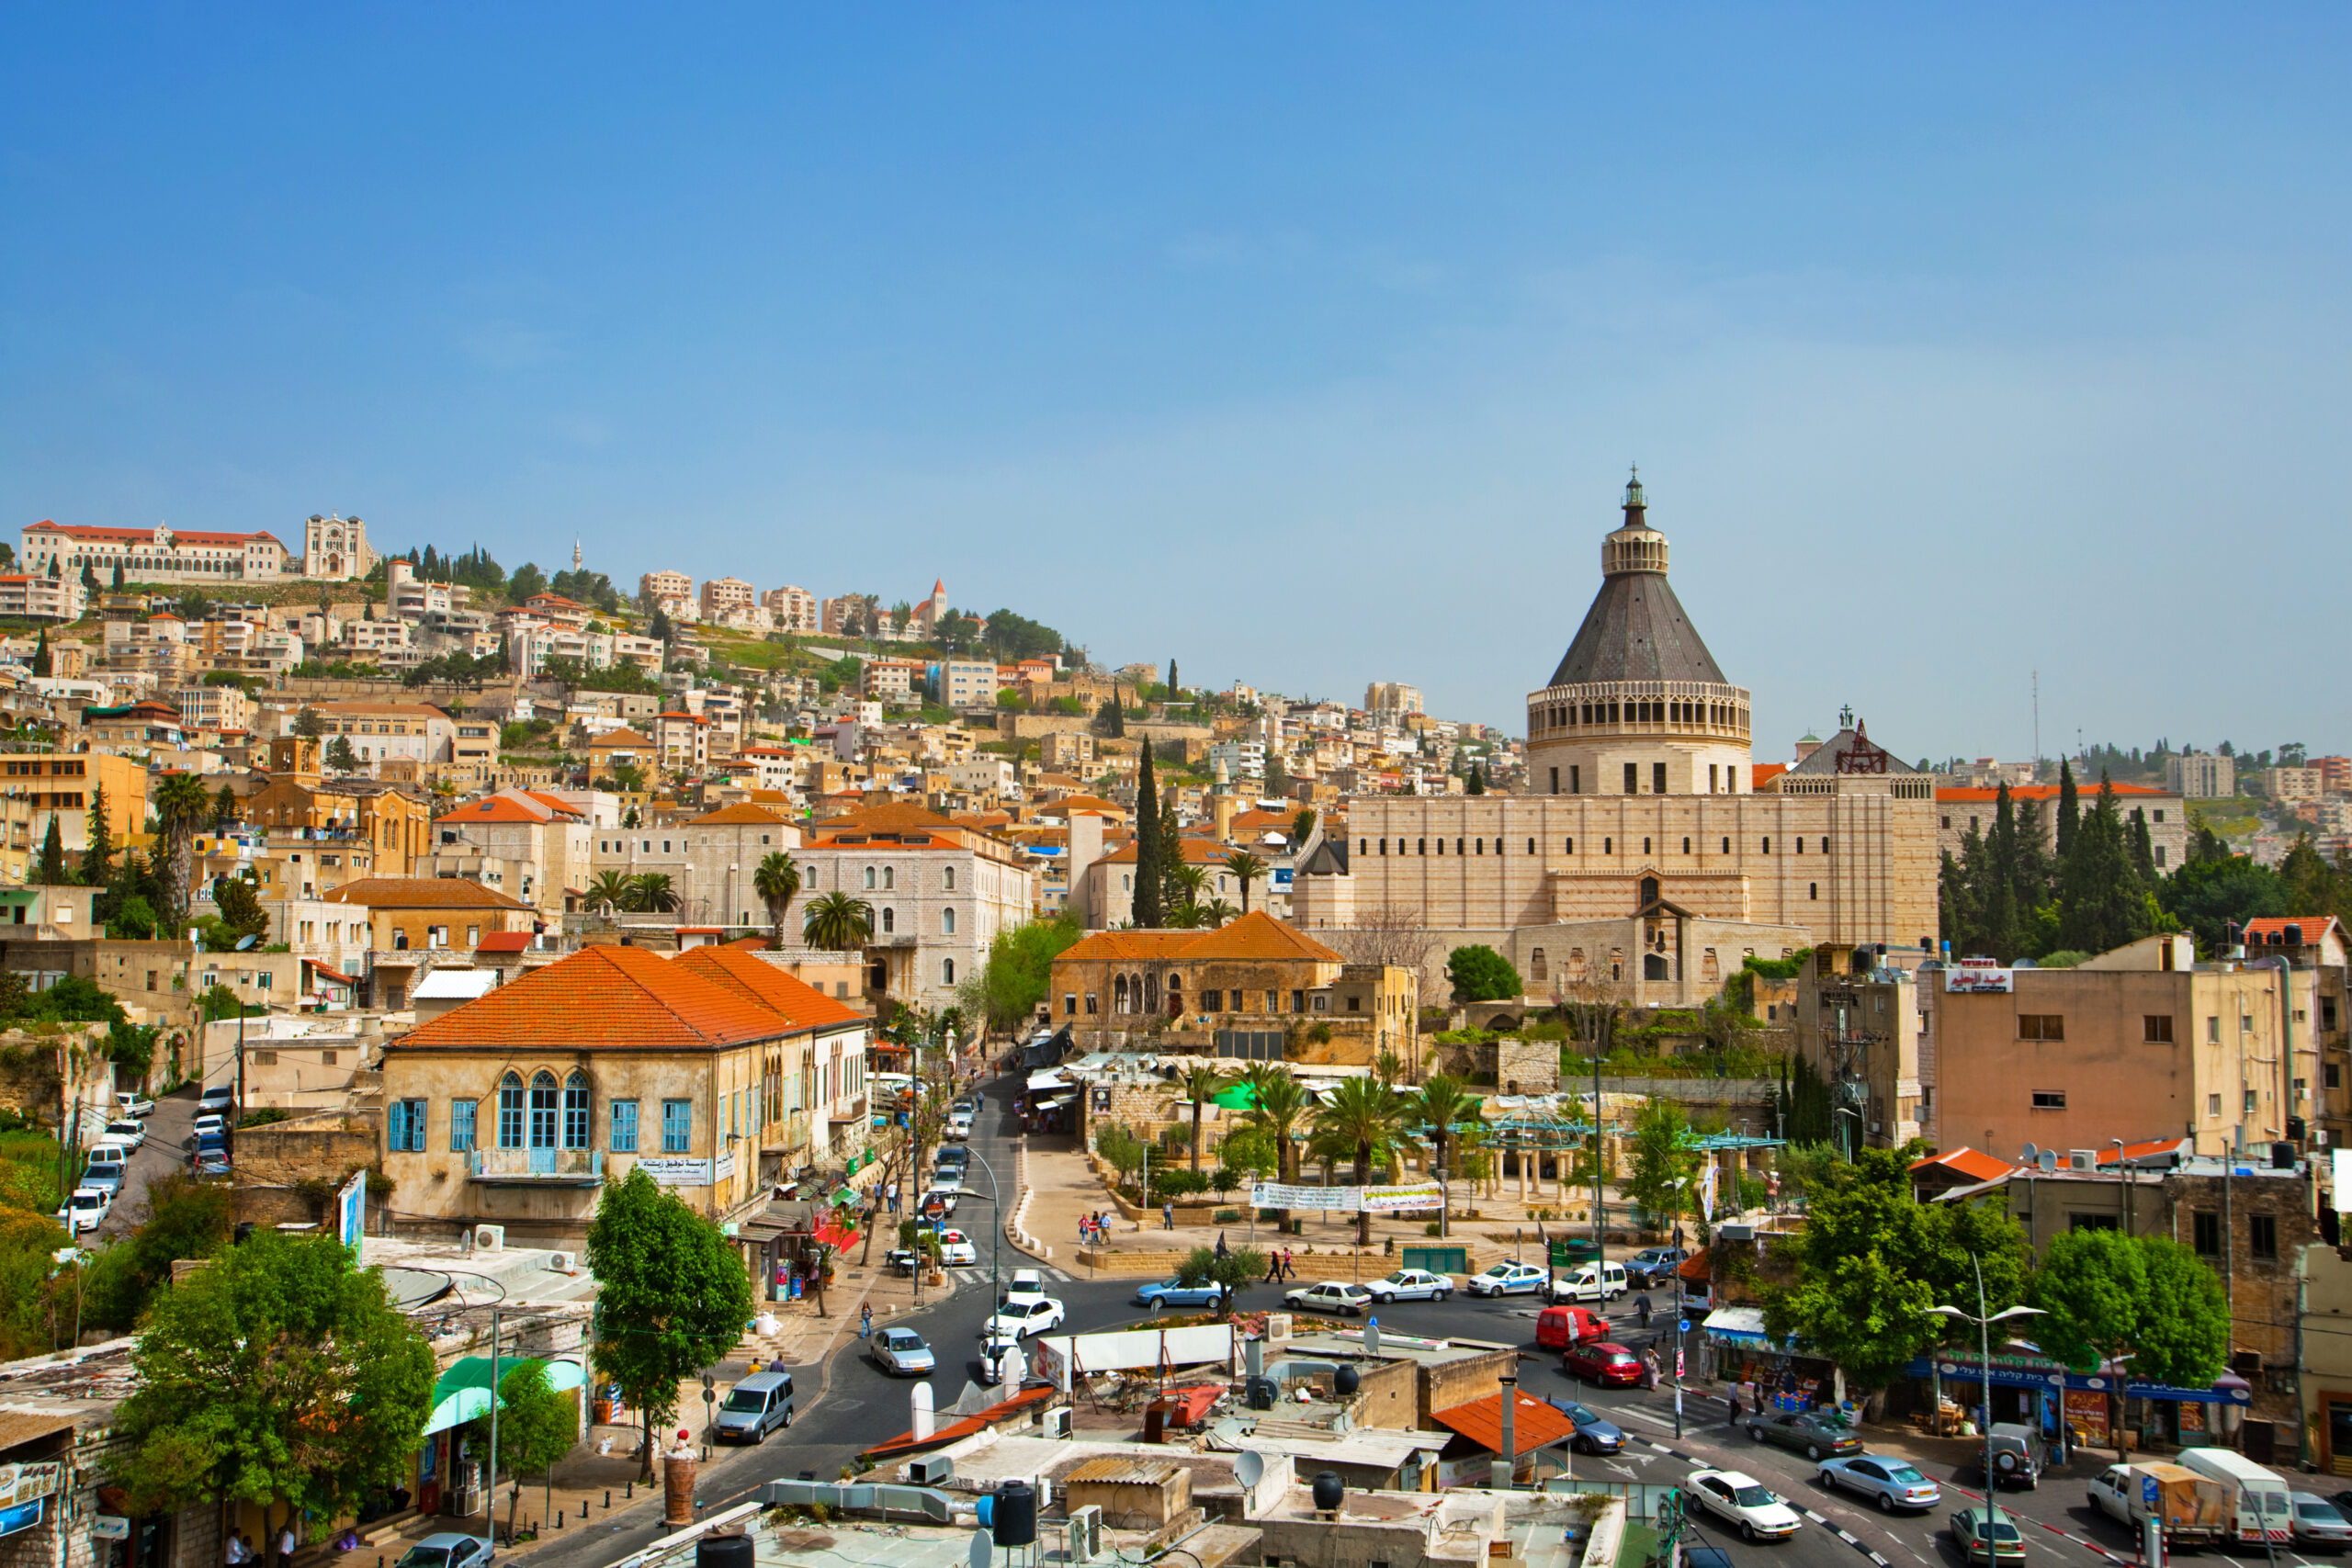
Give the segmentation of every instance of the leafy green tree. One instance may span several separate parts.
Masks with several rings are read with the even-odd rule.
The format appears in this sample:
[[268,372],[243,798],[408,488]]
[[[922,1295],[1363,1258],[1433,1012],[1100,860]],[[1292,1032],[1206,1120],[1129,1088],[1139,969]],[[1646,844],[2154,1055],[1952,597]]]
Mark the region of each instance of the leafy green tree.
[[109,939],[119,941],[153,941],[156,926],[156,917],[153,907],[143,896],[132,894],[116,899],[105,923]]
[[238,876],[223,875],[215,879],[212,891],[214,903],[220,918],[230,929],[233,941],[252,936],[257,942],[267,936],[271,918],[263,907],[253,884]]
[[[1296,1169],[1297,1150],[1294,1139],[1297,1128],[1314,1107],[1314,1098],[1285,1065],[1261,1063],[1251,1066],[1243,1076],[1251,1091],[1253,1105],[1242,1114],[1245,1124],[1263,1132],[1272,1143],[1275,1159],[1276,1181],[1292,1181]],[[1283,1209],[1281,1217],[1286,1221],[1290,1211]]]
[[[1352,1154],[1354,1186],[1370,1185],[1374,1162],[1385,1163],[1396,1146],[1407,1114],[1406,1101],[1396,1092],[1370,1077],[1345,1078],[1330,1092],[1329,1100],[1314,1113],[1314,1125],[1318,1136]],[[1370,1214],[1359,1212],[1357,1246],[1369,1245]]]
[[763,902],[770,917],[770,949],[782,950],[784,943],[783,932],[790,901],[799,892],[801,878],[798,866],[786,852],[775,850],[763,857],[753,875],[753,892]]
[[1239,886],[1242,912],[1248,913],[1250,886],[1253,881],[1261,880],[1269,874],[1267,863],[1260,857],[1249,852],[1237,850],[1228,853],[1225,862],[1226,868],[1235,878]]
[[820,895],[804,906],[804,939],[811,947],[827,951],[844,952],[861,948],[872,936],[873,913],[871,906],[844,891]]
[[1173,846],[1161,844],[1160,819],[1151,744],[1148,739],[1143,744],[1138,770],[1135,815],[1136,856],[1131,919],[1136,928],[1153,929],[1163,925],[1162,881],[1166,872],[1165,856]]
[[957,986],[959,1004],[989,1030],[1005,1032],[1034,1017],[1049,992],[1051,963],[1083,935],[1075,920],[1065,916],[1029,921],[1000,935],[980,968]]
[[217,830],[223,830],[234,825],[238,821],[239,807],[234,791],[231,785],[223,784],[214,798],[212,826]]
[[1304,844],[1314,830],[1317,820],[1317,813],[1312,808],[1301,808],[1294,817],[1290,830],[1290,840],[1294,849]]
[[1190,1288],[1213,1283],[1222,1287],[1222,1311],[1229,1315],[1241,1291],[1265,1275],[1268,1259],[1261,1250],[1247,1247],[1228,1249],[1221,1258],[1214,1247],[1199,1247],[1192,1249],[1175,1269],[1178,1282]]
[[2063,863],[2060,886],[2060,941],[2063,946],[2099,954],[2149,934],[2153,929],[2149,896],[2132,866],[2128,838],[2111,783],[2104,777],[2094,808],[2081,818]]
[[506,586],[506,593],[510,602],[518,604],[537,594],[548,591],[548,581],[545,573],[533,563],[526,562],[515,570]]
[[660,1189],[641,1168],[632,1168],[626,1179],[607,1184],[585,1241],[589,1269],[599,1283],[598,1323],[593,1358],[596,1372],[620,1386],[628,1404],[641,1411],[641,1473],[650,1478],[653,1427],[668,1424],[674,1415],[679,1382],[724,1358],[737,1345],[753,1303],[751,1282],[730,1239],[673,1194]]
[[1472,944],[1455,949],[1448,959],[1446,971],[1455,1002],[1470,1003],[1515,998],[1523,993],[1522,980],[1511,964],[1491,946]]
[[82,885],[93,887],[106,887],[112,879],[114,847],[104,785],[99,784],[92,792],[85,823],[85,845],[81,863]]
[[229,1244],[233,1224],[232,1193],[227,1186],[175,1174],[155,1179],[148,1187],[149,1218],[127,1237],[105,1248],[86,1287],[89,1322],[127,1330],[135,1325],[156,1296],[170,1284],[174,1261],[209,1258]]
[[610,868],[595,874],[585,890],[585,900],[588,908],[610,912],[628,909],[630,896],[630,878],[628,874]]
[[2080,821],[2080,810],[2077,782],[2071,767],[2071,761],[2062,759],[2054,845],[2056,857],[2062,864],[2069,859]]
[[1694,1144],[1687,1114],[1679,1102],[1654,1097],[1646,1101],[1635,1121],[1627,1177],[1622,1186],[1625,1195],[1647,1214],[1665,1217],[1669,1227],[1679,1224],[1682,1213],[1698,1209],[1697,1185],[1703,1156]]
[[1487,792],[1487,785],[1482,763],[1474,762],[1469,774],[1465,793],[1472,795],[1484,795]]
[[1244,1177],[1265,1179],[1274,1177],[1279,1169],[1279,1157],[1272,1134],[1261,1126],[1243,1125],[1227,1134],[1219,1145],[1219,1157],[1222,1168]]
[[[1468,1093],[1463,1081],[1441,1071],[1431,1075],[1410,1102],[1412,1113],[1419,1119],[1431,1145],[1434,1168],[1459,1170],[1448,1158],[1448,1152],[1466,1126],[1476,1126],[1480,1119],[1478,1100]],[[1440,1218],[1442,1233],[1451,1216],[1442,1212]]]
[[329,769],[339,773],[349,773],[358,771],[360,761],[349,737],[338,734],[329,742],[324,752],[324,762]]
[[32,666],[34,674],[38,677],[48,678],[53,675],[53,656],[50,649],[46,625],[40,631]]
[[71,885],[73,878],[67,865],[59,818],[53,813],[50,819],[40,859],[39,880],[42,886],[60,886]]
[[298,712],[291,727],[293,734],[300,737],[315,739],[324,734],[324,721],[313,707],[306,705]]
[[2130,1237],[2119,1232],[2089,1230],[2062,1233],[2050,1238],[2030,1282],[2030,1299],[2047,1314],[2033,1325],[2036,1340],[2049,1354],[2078,1370],[2091,1370],[2129,1355],[2133,1376],[2154,1382],[2203,1387],[2225,1367],[2231,1340],[2227,1299],[2218,1277],[2189,1249],[2165,1237]]
[[[526,1477],[546,1477],[574,1448],[578,1419],[573,1393],[553,1388],[543,1361],[523,1359],[501,1370],[497,1392],[496,1457],[512,1481],[506,1536],[510,1546],[515,1539],[521,1483]],[[487,1413],[469,1424],[473,1451],[486,1455],[491,1451],[492,1424]]]
[[112,1474],[138,1514],[212,1504],[288,1504],[294,1513],[322,1520],[346,1516],[368,1493],[391,1486],[411,1466],[430,1408],[435,1358],[412,1321],[389,1300],[380,1270],[359,1269],[350,1250],[332,1235],[288,1236],[263,1228],[159,1296],[131,1353],[138,1390],[118,1409],[113,1427],[123,1444]]

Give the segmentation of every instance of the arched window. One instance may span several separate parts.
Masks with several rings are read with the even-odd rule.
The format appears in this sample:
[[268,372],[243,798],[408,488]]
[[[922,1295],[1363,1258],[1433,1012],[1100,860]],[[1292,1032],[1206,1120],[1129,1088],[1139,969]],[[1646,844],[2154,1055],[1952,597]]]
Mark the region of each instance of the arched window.
[[884,890],[895,890],[895,867],[886,865],[882,870],[882,886]]
[[552,1073],[543,1070],[536,1074],[531,1083],[529,1097],[529,1145],[533,1148],[551,1148],[556,1145],[559,1092],[557,1081]]
[[1171,1015],[1181,1013],[1183,1010],[1181,973],[1170,973],[1167,977],[1167,995],[1169,1010]]
[[1532,949],[1531,956],[1531,979],[1541,982],[1549,979],[1545,950],[1539,947]]
[[1800,835],[1795,840],[1794,853],[1801,856],[1804,852],[1804,838]]
[[591,1094],[589,1082],[584,1073],[575,1070],[566,1080],[563,1096],[563,1147],[570,1149],[586,1149],[589,1145]]
[[956,983],[955,962],[953,958],[943,958],[942,963],[942,985],[952,986]]
[[1646,907],[1657,902],[1659,895],[1659,883],[1655,877],[1644,877],[1639,884],[1639,893],[1642,905]]
[[510,1071],[501,1082],[499,1096],[498,1145],[502,1148],[518,1148],[523,1146],[525,1121],[525,1089],[520,1077]]
[[1132,874],[1122,874],[1122,891],[1132,891]]
[[1114,1014],[1125,1014],[1129,1011],[1127,977],[1124,975],[1114,976],[1113,988]]
[[1645,856],[1651,853],[1651,839],[1645,836],[1643,840],[1643,852]]
[[953,908],[943,908],[941,915],[943,934],[955,935],[956,927],[956,912]]
[[870,865],[864,868],[864,889],[868,890],[874,890],[876,886],[876,869]]
[[956,869],[952,864],[943,868],[943,888],[947,891],[954,891],[956,887]]
[[1818,896],[1818,888],[1817,884],[1809,884],[1809,899],[1817,901]]
[[895,930],[895,909],[886,906],[881,912],[881,931],[885,933],[892,933]]

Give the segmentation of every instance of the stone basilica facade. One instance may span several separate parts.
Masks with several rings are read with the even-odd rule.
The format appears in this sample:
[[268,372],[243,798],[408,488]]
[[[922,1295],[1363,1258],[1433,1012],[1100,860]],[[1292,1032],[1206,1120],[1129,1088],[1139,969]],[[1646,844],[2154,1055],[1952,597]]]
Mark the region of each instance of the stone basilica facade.
[[1668,540],[1649,524],[1638,478],[1625,491],[1623,525],[1602,541],[1602,585],[1550,682],[1529,695],[1529,795],[1356,797],[1346,805],[1346,838],[1325,840],[1300,869],[1293,893],[1298,924],[1312,929],[1411,920],[1428,931],[1424,994],[1444,996],[1443,964],[1455,947],[1482,942],[1510,956],[1534,998],[1590,980],[1612,983],[1638,1002],[1688,1005],[1713,994],[1747,954],[1774,958],[1804,947],[1934,947],[1939,924],[1937,809],[1931,780],[1872,743],[1856,721],[1792,768],[1758,780],[1750,751],[1749,693],[1726,680],[1668,582]]

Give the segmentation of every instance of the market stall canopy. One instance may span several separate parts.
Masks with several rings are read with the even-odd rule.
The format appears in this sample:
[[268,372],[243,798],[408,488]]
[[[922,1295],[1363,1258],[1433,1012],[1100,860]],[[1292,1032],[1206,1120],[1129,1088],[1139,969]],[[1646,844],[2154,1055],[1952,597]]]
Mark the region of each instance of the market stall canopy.
[[[432,1411],[424,1430],[426,1434],[459,1426],[488,1414],[492,1407],[492,1359],[486,1356],[467,1356],[459,1359],[444,1371],[435,1389]],[[582,1366],[571,1360],[543,1361],[550,1386],[559,1391],[583,1387],[586,1380]],[[537,1359],[503,1356],[498,1359],[498,1373],[502,1380],[514,1369]]]
[[1713,1311],[1701,1325],[1702,1332],[1720,1340],[1762,1345],[1770,1342],[1761,1309],[1751,1306],[1725,1306]]

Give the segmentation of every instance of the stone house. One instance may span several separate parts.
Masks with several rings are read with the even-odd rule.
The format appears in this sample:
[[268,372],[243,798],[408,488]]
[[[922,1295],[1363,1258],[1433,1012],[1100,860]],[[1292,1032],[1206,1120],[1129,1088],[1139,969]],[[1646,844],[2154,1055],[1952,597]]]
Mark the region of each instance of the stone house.
[[325,896],[322,903],[365,911],[356,942],[345,942],[366,951],[366,1005],[390,1010],[405,1005],[410,987],[424,970],[447,962],[470,966],[472,953],[491,932],[534,931],[541,922],[533,907],[480,884],[449,878],[372,877],[347,884]]

